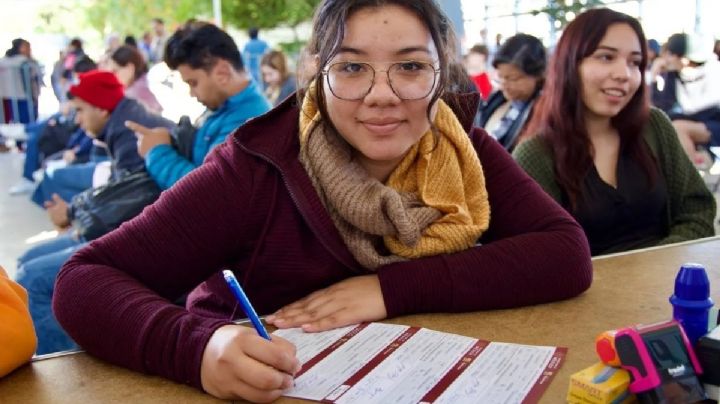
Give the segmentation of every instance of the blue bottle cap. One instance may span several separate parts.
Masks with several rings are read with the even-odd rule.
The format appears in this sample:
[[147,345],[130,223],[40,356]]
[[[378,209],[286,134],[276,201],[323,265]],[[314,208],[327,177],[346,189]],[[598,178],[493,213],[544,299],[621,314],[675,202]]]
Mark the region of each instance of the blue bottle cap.
[[705,269],[702,265],[693,263],[687,263],[682,265],[677,275],[675,282],[674,294],[670,299],[671,303],[675,304],[711,306],[713,301],[709,298],[710,292],[709,280]]

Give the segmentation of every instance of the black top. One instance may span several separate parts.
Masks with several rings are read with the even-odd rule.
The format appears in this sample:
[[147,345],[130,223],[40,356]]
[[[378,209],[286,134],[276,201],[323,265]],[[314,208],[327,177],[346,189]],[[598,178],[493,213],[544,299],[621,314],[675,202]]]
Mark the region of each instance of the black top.
[[[511,119],[512,123],[503,129],[503,138],[498,140],[509,153],[514,149],[526,123],[529,122],[533,112],[534,104],[540,93],[539,89],[532,95],[530,99],[518,106],[518,110]],[[474,126],[484,128],[495,111],[508,101],[500,90],[492,93],[486,102],[482,103],[479,107],[475,117]]]
[[573,215],[585,231],[593,256],[645,247],[654,245],[669,233],[666,225],[667,203],[667,189],[664,179],[659,170],[655,178],[655,184],[651,186],[645,170],[625,152],[621,150],[617,166],[617,189],[603,181],[593,164],[583,183],[583,194]]

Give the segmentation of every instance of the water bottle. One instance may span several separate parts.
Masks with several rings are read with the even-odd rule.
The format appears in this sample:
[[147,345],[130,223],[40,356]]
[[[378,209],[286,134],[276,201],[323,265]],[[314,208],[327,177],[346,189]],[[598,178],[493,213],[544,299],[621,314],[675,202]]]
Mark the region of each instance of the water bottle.
[[673,318],[681,324],[692,346],[694,346],[698,339],[708,332],[708,317],[710,309],[714,304],[710,296],[709,280],[705,269],[702,265],[693,263],[687,263],[682,265],[675,280],[674,294],[669,298],[670,302],[673,306]]

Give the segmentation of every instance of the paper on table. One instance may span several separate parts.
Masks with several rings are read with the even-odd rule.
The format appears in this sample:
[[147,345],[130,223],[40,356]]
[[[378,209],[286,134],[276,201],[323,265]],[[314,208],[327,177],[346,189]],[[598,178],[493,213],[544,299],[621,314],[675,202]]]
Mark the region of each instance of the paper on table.
[[296,345],[299,359],[303,364],[302,370],[296,375],[294,387],[286,396],[318,401],[344,403],[453,403],[502,402],[515,403],[537,401],[561,363],[566,350],[561,348],[489,342],[463,336],[414,327],[375,323],[365,323],[357,325],[320,333],[305,333],[299,329],[279,330],[273,333],[289,340]]

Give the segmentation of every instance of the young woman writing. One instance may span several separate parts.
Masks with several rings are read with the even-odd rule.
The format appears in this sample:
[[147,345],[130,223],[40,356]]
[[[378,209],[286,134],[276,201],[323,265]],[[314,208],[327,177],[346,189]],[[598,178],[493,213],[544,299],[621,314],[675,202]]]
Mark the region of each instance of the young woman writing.
[[[117,364],[194,385],[218,397],[265,401],[274,399],[293,384],[292,376],[299,368],[292,345],[278,337],[265,341],[252,330],[229,322],[241,313],[219,270],[229,267],[236,275],[258,312],[276,327],[302,327],[307,333],[418,312],[454,312],[515,307],[573,297],[589,287],[592,275],[587,242],[575,221],[520,169],[498,143],[480,130],[467,131],[477,106],[455,102],[464,124],[441,98],[447,82],[447,66],[453,54],[450,25],[433,0],[325,0],[317,8],[310,51],[318,63],[315,78],[300,102],[290,99],[240,128],[210,155],[204,164],[164,193],[159,201],[131,222],[79,252],[64,266],[55,289],[54,306],[58,319],[72,337],[90,353]],[[169,303],[188,293],[186,308]]]

